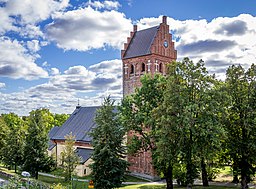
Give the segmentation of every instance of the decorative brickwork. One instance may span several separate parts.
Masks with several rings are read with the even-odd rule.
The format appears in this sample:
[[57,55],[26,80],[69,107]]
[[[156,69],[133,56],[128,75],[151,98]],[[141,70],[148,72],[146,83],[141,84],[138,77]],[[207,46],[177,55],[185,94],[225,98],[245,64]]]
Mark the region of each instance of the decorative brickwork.
[[[134,92],[135,88],[141,86],[140,78],[143,74],[148,73],[152,74],[159,73],[166,75],[166,65],[177,59],[177,52],[172,41],[172,36],[169,32],[169,25],[167,25],[167,17],[163,15],[162,23],[158,26],[150,28],[143,30],[137,31],[137,27],[135,24],[132,32],[130,33],[130,37],[127,38],[127,43],[124,44],[124,48],[121,52],[121,54],[123,65],[123,92],[124,96],[128,95]],[[128,161],[132,164],[129,168],[131,172],[136,174],[140,174],[149,178],[154,178],[156,175],[154,170],[152,166],[152,160],[150,152],[142,152],[137,156],[128,156]],[[131,135],[131,131],[127,138],[129,141],[129,135]]]

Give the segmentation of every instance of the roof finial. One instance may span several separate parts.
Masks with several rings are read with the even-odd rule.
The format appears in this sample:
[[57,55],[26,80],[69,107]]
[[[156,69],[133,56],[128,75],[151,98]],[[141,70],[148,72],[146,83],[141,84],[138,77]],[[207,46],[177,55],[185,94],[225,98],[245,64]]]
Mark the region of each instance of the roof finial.
[[80,108],[81,107],[80,104],[80,99],[78,97],[78,103],[76,107],[76,109]]

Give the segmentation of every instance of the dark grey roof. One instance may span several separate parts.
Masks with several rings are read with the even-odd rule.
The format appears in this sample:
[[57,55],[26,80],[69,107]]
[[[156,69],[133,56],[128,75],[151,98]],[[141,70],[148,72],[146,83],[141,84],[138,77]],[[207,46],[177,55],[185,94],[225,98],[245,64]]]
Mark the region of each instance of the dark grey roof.
[[[52,128],[48,134],[49,139],[51,138],[54,136],[59,129],[59,128],[61,128],[56,126]],[[49,140],[48,144],[48,150],[52,150],[56,145],[55,143],[50,140]]]
[[144,55],[151,54],[150,49],[151,46],[153,42],[159,28],[159,26],[155,26],[155,27],[150,28],[143,30],[142,30],[135,32],[134,36],[131,41],[127,49],[123,58],[130,58]]
[[92,138],[92,137],[89,136],[90,130],[96,126],[96,124],[94,120],[96,114],[96,110],[101,107],[98,106],[96,107],[77,107],[75,110],[68,119],[60,128],[50,139],[55,140],[65,140],[65,136],[71,133],[71,131],[74,136],[76,141],[87,142],[91,142]]
[[78,147],[76,150],[77,155],[81,158],[81,162],[79,163],[85,163],[91,156],[93,152],[93,149],[81,148]]

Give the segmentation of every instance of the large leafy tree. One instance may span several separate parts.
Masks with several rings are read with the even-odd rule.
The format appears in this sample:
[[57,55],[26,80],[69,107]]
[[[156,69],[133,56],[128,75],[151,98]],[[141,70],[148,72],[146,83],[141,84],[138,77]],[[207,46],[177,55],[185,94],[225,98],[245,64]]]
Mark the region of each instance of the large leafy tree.
[[63,165],[62,165],[64,172],[65,179],[66,181],[70,181],[72,177],[72,174],[74,174],[74,171],[76,167],[79,163],[79,159],[80,160],[77,154],[76,154],[74,145],[75,143],[75,136],[71,135],[73,134],[71,133],[66,136],[65,137],[65,146],[63,151],[61,155],[62,157]]
[[182,62],[175,62],[169,65],[169,69],[163,103],[156,109],[157,130],[158,136],[156,141],[157,151],[157,160],[161,162],[165,162],[166,166],[172,166],[180,159],[186,164],[186,182],[188,186],[192,186],[193,180],[197,175],[197,168],[200,161],[201,163],[203,185],[207,186],[208,182],[206,168],[206,160],[213,156],[220,147],[220,138],[223,136],[224,132],[219,120],[219,111],[220,100],[218,90],[213,89],[216,81],[213,77],[209,76],[202,60],[195,64],[186,57]]
[[9,129],[6,124],[3,118],[2,117],[1,115],[0,118],[0,161],[2,160],[3,156],[3,149],[6,145],[7,134],[9,133]]
[[48,144],[48,127],[49,125],[48,120],[46,115],[45,117],[45,109],[39,109],[31,111],[28,120],[28,129],[25,142],[24,153],[24,162],[23,169],[30,172],[31,173],[33,177],[38,178],[38,172],[40,171],[44,171],[49,170],[51,165],[53,166],[54,164],[53,160],[49,157],[48,156],[47,152]]
[[162,102],[163,98],[163,91],[165,87],[165,78],[161,75],[157,74],[152,77],[151,75],[144,75],[141,79],[141,84],[142,84],[140,88],[136,88],[135,93],[131,94],[130,96],[126,96],[123,100],[120,109],[120,115],[122,124],[125,128],[127,132],[131,132],[135,134],[133,134],[128,136],[128,151],[131,155],[139,152],[144,149],[145,151],[150,150],[152,151],[155,147],[154,142],[154,138],[156,129],[156,125],[155,118],[153,118],[153,110]]
[[26,126],[23,120],[17,115],[13,113],[8,113],[10,114],[3,114],[2,117],[4,121],[8,128],[6,131],[6,136],[5,145],[2,149],[2,155],[3,159],[2,160],[6,165],[10,166],[14,166],[15,172],[17,172],[17,166],[21,165],[23,160],[23,156],[24,142],[25,138]]
[[253,63],[250,68],[246,72],[241,65],[235,66],[234,65],[229,67],[226,73],[226,89],[229,94],[228,117],[226,125],[226,129],[228,133],[228,138],[227,143],[228,153],[232,159],[234,168],[238,172],[236,173],[241,175],[241,184],[242,188],[248,188],[248,184],[250,181],[250,176],[254,174],[255,168],[252,166],[255,165],[256,159],[256,135],[255,137],[256,129],[256,87],[256,67]]
[[123,145],[124,138],[125,132],[119,122],[114,104],[114,100],[113,102],[108,96],[104,101],[104,102],[101,108],[97,110],[95,120],[97,127],[93,129],[91,135],[93,138],[92,144],[94,148],[94,151],[92,156],[93,162],[91,166],[92,170],[92,179],[94,182],[95,188],[100,189],[110,189],[120,187],[125,175],[126,170],[128,163],[124,159],[125,149]]
[[68,119],[70,115],[66,114],[54,114],[54,126],[62,126],[67,119]]

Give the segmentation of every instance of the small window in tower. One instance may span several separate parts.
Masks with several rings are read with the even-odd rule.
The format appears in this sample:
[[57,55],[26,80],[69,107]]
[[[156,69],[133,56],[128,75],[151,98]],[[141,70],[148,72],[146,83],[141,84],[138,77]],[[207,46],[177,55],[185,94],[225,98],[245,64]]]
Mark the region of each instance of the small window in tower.
[[162,73],[163,68],[162,67],[162,63],[160,63],[159,66],[159,72]]
[[131,67],[130,74],[134,74],[134,65],[131,65]]
[[84,169],[84,175],[86,175],[87,171],[88,170]]
[[142,65],[141,72],[145,72],[145,63],[142,63]]

